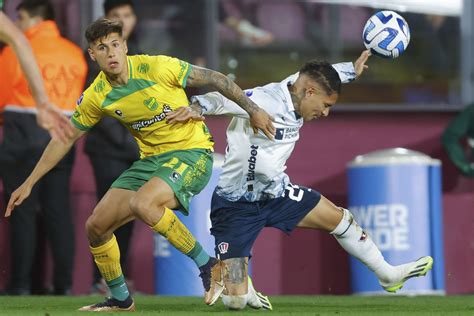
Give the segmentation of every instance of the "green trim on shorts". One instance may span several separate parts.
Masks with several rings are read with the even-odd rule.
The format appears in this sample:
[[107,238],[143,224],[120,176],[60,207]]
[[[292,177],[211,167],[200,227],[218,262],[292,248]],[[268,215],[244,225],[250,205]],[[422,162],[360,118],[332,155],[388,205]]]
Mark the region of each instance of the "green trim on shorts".
[[192,149],[188,150],[182,150],[172,151],[157,155],[144,158],[133,163],[131,167],[122,173],[117,180],[112,183],[111,187],[137,191],[147,182],[154,177],[158,177],[167,183],[172,189],[181,205],[180,210],[183,214],[188,215],[190,199],[201,191],[207,184],[212,174],[213,158],[212,151],[208,149]]

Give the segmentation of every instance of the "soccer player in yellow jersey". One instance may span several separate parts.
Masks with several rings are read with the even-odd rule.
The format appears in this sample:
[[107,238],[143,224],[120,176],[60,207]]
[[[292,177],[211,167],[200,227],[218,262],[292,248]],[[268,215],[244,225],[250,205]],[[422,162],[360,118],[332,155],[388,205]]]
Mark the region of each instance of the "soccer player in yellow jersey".
[[189,231],[171,210],[177,209],[187,214],[191,197],[201,191],[209,179],[212,167],[212,140],[207,128],[201,120],[168,125],[165,114],[189,103],[184,90],[185,86],[199,87],[208,85],[235,102],[248,112],[254,132],[261,130],[271,139],[275,132],[270,116],[249,99],[239,87],[221,73],[194,66],[174,58],[163,56],[127,56],[126,41],[122,38],[122,23],[99,18],[86,29],[90,57],[97,63],[102,71],[78,101],[76,109],[71,120],[75,127],[73,135],[66,144],[54,139],[50,142],[33,171],[25,181],[12,195],[4,216],[9,216],[15,207],[23,202],[29,195],[35,183],[58,163],[76,141],[105,115],[115,117],[130,130],[140,147],[141,159],[136,162],[115,181],[105,196],[101,199],[86,223],[86,229],[91,251],[96,263],[112,294],[106,301],[81,308],[88,311],[133,311],[135,306],[126,286],[119,262],[120,253],[113,231],[125,223],[138,218],[167,239],[172,245],[195,261],[200,270],[205,290],[205,303],[212,304],[217,300],[223,289],[222,276],[222,263],[205,252]]

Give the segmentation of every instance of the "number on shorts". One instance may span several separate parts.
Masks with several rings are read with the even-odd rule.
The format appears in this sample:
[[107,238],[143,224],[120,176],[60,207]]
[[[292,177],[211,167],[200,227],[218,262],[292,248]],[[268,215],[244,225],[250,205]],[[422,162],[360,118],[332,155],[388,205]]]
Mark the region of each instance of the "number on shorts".
[[[171,160],[163,164],[163,167],[168,167],[175,170],[178,173],[182,175],[189,166],[185,163],[184,162],[180,162],[178,158],[174,157]],[[179,164],[177,163],[181,163],[179,167],[175,167]]]
[[286,188],[287,192],[288,192],[287,195],[291,200],[293,200],[297,202],[301,201],[304,193],[304,190],[300,189],[298,185],[296,185],[288,184]]

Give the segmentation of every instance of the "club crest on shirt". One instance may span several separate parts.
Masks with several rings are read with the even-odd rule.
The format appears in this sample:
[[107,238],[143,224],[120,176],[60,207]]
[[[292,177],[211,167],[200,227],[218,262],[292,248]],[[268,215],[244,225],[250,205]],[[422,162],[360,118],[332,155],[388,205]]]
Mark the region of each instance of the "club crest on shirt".
[[154,111],[158,108],[159,104],[158,103],[154,97],[150,97],[150,98],[144,100],[143,103],[150,111]]
[[218,244],[218,249],[220,254],[226,254],[228,251],[229,247],[229,243],[225,242],[222,242]]

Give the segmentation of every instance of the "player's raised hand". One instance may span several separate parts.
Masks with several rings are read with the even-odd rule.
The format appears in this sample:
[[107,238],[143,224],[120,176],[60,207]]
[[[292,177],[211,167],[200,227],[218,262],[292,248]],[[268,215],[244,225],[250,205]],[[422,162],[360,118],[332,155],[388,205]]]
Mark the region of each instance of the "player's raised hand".
[[167,122],[170,124],[175,123],[184,123],[191,119],[192,120],[197,121],[201,121],[205,120],[204,116],[200,115],[202,114],[197,110],[190,106],[182,106],[184,107],[180,107],[175,110],[171,112],[166,113]]
[[364,50],[359,57],[354,63],[354,66],[356,74],[356,78],[357,78],[362,74],[364,70],[368,68],[369,67],[365,64],[370,56],[371,56],[371,54],[370,50]]
[[24,182],[23,184],[12,193],[5,212],[5,217],[9,217],[16,206],[18,206],[30,195],[32,187],[28,182]]
[[260,108],[257,109],[257,110],[250,115],[250,123],[252,127],[255,134],[257,134],[258,130],[262,130],[265,135],[271,140],[273,141],[276,130],[272,122],[272,118],[271,117],[267,112]]
[[74,134],[74,130],[72,125],[67,117],[58,109],[53,105],[49,103],[41,107],[37,107],[38,111],[37,120],[38,125],[44,129],[48,131],[52,139],[56,139],[62,141],[60,142],[66,143],[69,137],[72,137]]

